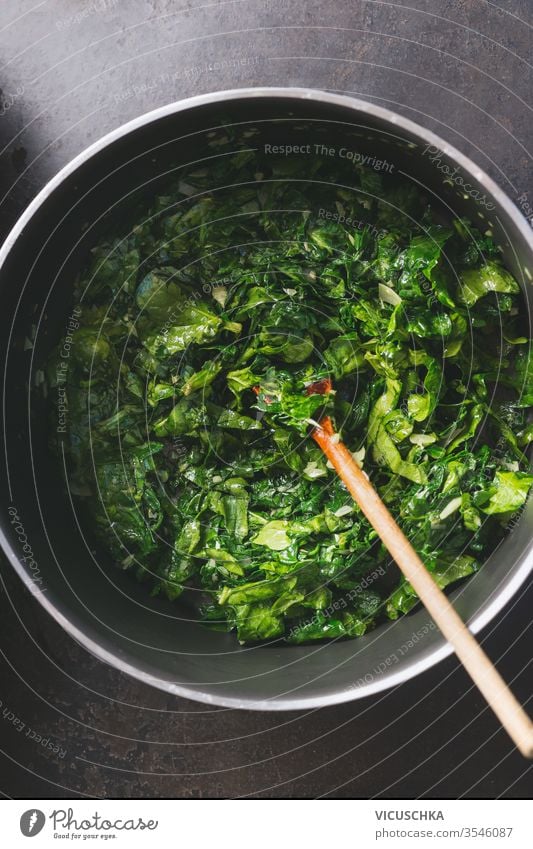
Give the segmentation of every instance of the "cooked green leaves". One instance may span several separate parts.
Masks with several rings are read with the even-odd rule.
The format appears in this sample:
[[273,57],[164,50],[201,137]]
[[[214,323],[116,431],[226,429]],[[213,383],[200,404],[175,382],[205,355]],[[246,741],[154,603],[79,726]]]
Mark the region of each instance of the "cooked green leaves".
[[[391,177],[353,168],[354,191],[337,187],[318,162],[309,169],[314,183],[291,179],[291,162],[272,159],[259,163],[253,153],[245,151],[182,176],[127,235],[96,246],[90,266],[76,286],[84,305],[68,371],[69,430],[67,443],[72,491],[87,505],[92,528],[115,562],[147,583],[152,592],[192,604],[208,627],[235,631],[240,642],[283,639],[292,644],[362,635],[381,619],[408,612],[418,600],[308,434],[310,425],[326,412],[443,588],[473,573],[520,515],[533,482],[524,452],[533,439],[527,411],[533,404],[533,369],[527,328],[521,325],[519,289],[489,237],[456,220],[449,228],[435,222],[421,193]],[[322,395],[306,391],[310,383],[330,379],[335,391]]]
[[501,265],[493,261],[488,261],[478,268],[465,270],[461,275],[458,290],[458,299],[470,308],[481,298],[491,292],[519,294],[519,285],[509,272]]

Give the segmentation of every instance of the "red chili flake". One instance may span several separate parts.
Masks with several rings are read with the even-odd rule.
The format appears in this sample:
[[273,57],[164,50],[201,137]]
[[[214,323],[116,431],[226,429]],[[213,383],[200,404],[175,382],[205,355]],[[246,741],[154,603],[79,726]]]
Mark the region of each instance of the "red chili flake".
[[330,378],[323,378],[310,384],[306,388],[306,394],[309,395],[318,394],[322,395],[329,394],[332,390],[332,383]]

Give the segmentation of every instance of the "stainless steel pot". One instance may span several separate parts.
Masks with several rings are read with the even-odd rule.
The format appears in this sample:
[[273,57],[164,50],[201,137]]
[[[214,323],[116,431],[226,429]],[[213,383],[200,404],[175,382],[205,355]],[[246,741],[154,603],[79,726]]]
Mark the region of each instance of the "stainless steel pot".
[[[177,695],[229,707],[277,710],[315,707],[343,702],[369,695],[409,679],[447,656],[451,651],[422,608],[357,640],[299,647],[283,646],[239,647],[234,636],[207,631],[178,607],[151,599],[128,576],[101,568],[80,528],[47,445],[47,428],[39,394],[29,391],[39,380],[39,369],[51,345],[66,335],[72,282],[89,249],[108,225],[102,213],[148,191],[161,191],[170,169],[208,154],[207,142],[223,123],[231,123],[231,133],[221,136],[219,156],[254,126],[253,144],[321,144],[348,163],[364,155],[388,166],[434,196],[436,203],[451,214],[466,215],[491,230],[504,251],[506,262],[521,283],[528,307],[532,299],[533,237],[524,219],[496,184],[471,161],[430,132],[387,110],[361,101],[322,92],[299,89],[251,89],[204,95],[160,108],[112,132],[74,159],[36,197],[9,235],[0,253],[4,426],[1,545],[17,573],[47,611],[81,644],[101,659],[143,681]],[[531,502],[520,522],[478,574],[452,594],[458,610],[476,633],[498,613],[523,583],[533,565],[531,534],[533,507]],[[35,336],[32,348],[24,343]]]

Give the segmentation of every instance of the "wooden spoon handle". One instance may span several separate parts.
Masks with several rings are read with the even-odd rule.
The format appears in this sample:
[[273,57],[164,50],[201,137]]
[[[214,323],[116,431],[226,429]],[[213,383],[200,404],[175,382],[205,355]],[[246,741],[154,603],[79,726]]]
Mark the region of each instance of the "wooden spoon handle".
[[312,435],[338,473],[356,502],[375,530],[445,637],[453,647],[457,656],[524,757],[533,758],[533,724],[492,663],[459,616],[397,524],[363,471],[359,468],[349,451],[334,432],[330,418],[324,417],[319,426],[315,427]]

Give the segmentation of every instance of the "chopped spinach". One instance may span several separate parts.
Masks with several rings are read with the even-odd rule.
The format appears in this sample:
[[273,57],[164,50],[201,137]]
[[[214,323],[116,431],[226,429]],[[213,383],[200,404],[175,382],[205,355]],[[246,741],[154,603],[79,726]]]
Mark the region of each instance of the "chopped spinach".
[[[169,599],[186,598],[210,627],[236,631],[240,642],[283,638],[290,643],[361,635],[381,618],[407,612],[417,602],[414,594],[309,435],[307,426],[326,411],[442,588],[477,571],[525,504],[533,479],[523,452],[533,437],[526,413],[533,404],[533,373],[529,338],[520,326],[521,298],[517,282],[503,266],[493,241],[463,220],[444,227],[417,193],[389,177],[368,173],[355,167],[353,192],[320,180],[320,166],[313,166],[314,182],[291,181],[286,162],[242,152],[208,173],[198,169],[182,176],[127,235],[100,242],[75,288],[83,309],[67,374],[68,434],[65,443],[72,489],[86,506],[95,533],[114,561]],[[322,378],[331,378],[335,390],[327,396],[306,394],[306,385]],[[57,379],[52,355],[48,379]]]

